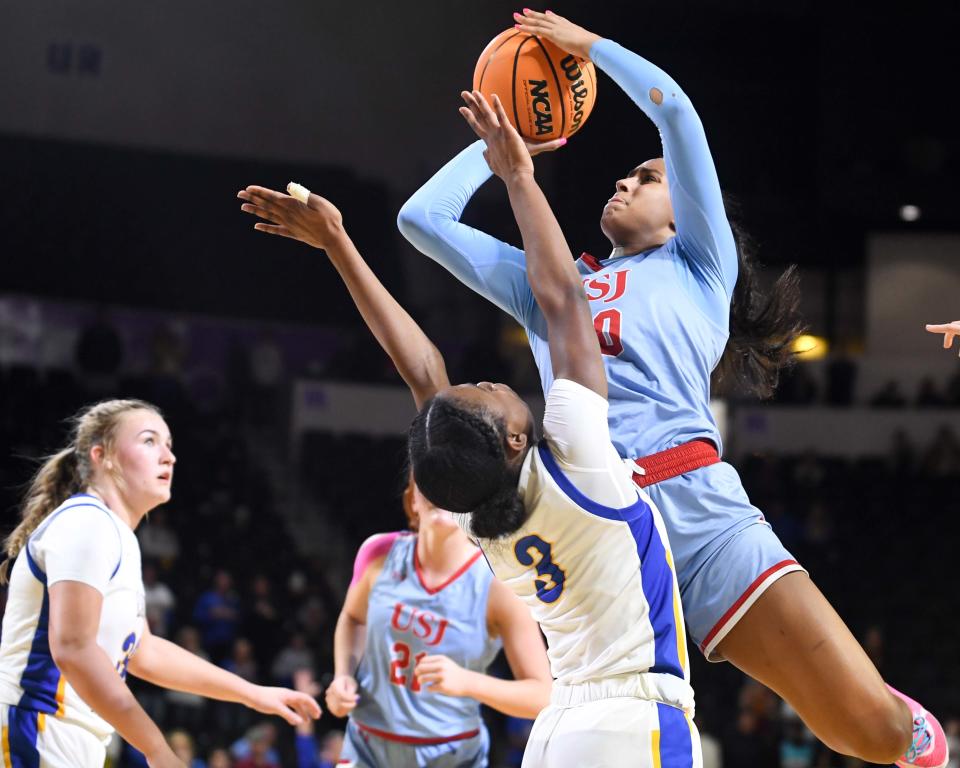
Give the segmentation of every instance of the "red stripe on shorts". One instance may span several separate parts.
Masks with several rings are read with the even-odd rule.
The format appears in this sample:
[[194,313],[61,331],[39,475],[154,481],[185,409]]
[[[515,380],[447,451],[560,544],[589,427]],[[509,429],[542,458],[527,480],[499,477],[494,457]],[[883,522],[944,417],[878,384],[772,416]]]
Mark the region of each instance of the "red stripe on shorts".
[[759,575],[744,592],[724,614],[708,634],[700,646],[701,650],[706,649],[717,634],[737,611],[742,606],[767,578],[777,571],[790,566],[798,565],[797,561],[790,559],[775,564]]
[[479,734],[479,728],[463,733],[445,737],[418,737],[396,734],[376,729],[355,721],[355,724],[362,730],[376,736],[387,740],[401,743],[425,746],[432,745],[436,745],[473,738]]

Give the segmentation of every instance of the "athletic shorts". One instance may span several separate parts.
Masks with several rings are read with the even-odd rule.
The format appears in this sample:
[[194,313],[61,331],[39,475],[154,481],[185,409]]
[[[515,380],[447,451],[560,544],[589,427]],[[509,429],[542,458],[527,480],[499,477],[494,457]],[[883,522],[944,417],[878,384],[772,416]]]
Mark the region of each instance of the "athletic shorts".
[[0,718],[2,722],[2,760],[0,764],[5,768],[78,768],[103,768],[105,760],[105,744],[101,739],[81,726],[59,720],[55,717],[10,705],[0,705]]
[[686,626],[692,639],[710,661],[722,661],[716,647],[765,590],[786,573],[804,570],[784,547],[758,509],[750,503],[736,470],[724,461],[662,481],[643,489],[655,503],[663,518],[674,559]]
[[611,685],[611,680],[570,686],[555,686],[551,698],[551,704],[540,713],[533,726],[522,761],[522,768],[678,768],[703,768],[699,736],[690,716],[684,710],[659,702],[626,695],[636,687],[628,685]]
[[484,768],[488,766],[489,736],[486,728],[481,726],[477,735],[471,738],[430,745],[413,744],[381,737],[361,729],[351,718],[347,725],[341,756],[336,765],[345,768]]

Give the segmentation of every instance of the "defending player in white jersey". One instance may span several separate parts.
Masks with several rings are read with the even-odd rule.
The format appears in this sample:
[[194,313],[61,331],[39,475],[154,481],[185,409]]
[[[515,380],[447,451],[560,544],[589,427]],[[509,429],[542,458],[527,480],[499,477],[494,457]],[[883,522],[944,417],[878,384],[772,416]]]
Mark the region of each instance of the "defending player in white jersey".
[[280,715],[293,725],[321,713],[312,697],[287,689],[256,686],[150,633],[146,621],[139,545],[133,531],[151,509],[170,500],[175,460],[169,428],[156,407],[138,400],[110,400],[88,407],[76,417],[70,444],[46,460],[32,481],[22,505],[22,521],[5,542],[8,559],[1,576],[13,560],[0,646],[0,714],[2,718],[2,764],[26,768],[101,768],[105,759],[105,745],[114,730],[145,755],[151,768],[184,768],[154,724],[124,683],[127,671],[156,685],[243,704],[264,713]]
[[532,411],[507,385],[486,383],[451,386],[439,351],[375,277],[347,236],[339,211],[322,197],[310,194],[304,203],[265,188],[249,187],[239,194],[243,210],[272,223],[256,223],[257,230],[302,240],[327,251],[367,323],[411,389],[420,412],[411,427],[408,446],[415,481],[426,498],[439,507],[460,513],[468,532],[477,539],[494,571],[530,608],[547,637],[555,684],[551,705],[537,718],[524,759],[525,768],[635,765],[680,768],[700,766],[699,738],[690,720],[693,706],[678,589],[661,521],[649,500],[640,494],[610,440],[607,424],[606,378],[586,296],[561,231],[534,179],[531,155],[496,101],[496,114],[479,93],[465,94],[464,116],[486,143],[489,166],[505,183],[524,242],[530,283],[547,322],[555,382],[548,395],[543,440],[538,445]]

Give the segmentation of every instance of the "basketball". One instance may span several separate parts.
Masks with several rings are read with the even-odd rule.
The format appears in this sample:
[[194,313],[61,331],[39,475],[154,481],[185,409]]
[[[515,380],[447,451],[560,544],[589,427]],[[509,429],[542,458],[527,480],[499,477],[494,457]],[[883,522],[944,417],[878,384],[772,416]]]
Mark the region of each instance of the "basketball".
[[571,136],[583,126],[593,109],[596,93],[596,72],[592,63],[562,50],[548,40],[510,28],[496,36],[481,53],[474,72],[473,89],[482,92],[489,102],[494,94],[499,97],[511,122],[523,137],[537,141],[545,141]]

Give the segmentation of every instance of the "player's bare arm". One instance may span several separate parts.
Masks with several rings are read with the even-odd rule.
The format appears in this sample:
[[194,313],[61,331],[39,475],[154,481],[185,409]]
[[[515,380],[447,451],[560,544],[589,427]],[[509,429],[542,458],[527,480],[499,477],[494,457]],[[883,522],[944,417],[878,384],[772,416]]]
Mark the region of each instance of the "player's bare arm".
[[560,226],[534,176],[533,162],[520,135],[510,123],[498,98],[494,96],[492,108],[479,91],[465,92],[461,94],[467,105],[459,110],[470,126],[487,145],[485,156],[492,171],[505,183],[514,214],[522,235],[530,286],[547,323],[554,377],[570,379],[606,397],[607,383],[592,317],[579,275]]
[[386,289],[355,247],[344,226],[341,213],[329,200],[312,193],[305,195],[308,202],[304,203],[291,196],[259,186],[249,186],[237,194],[242,201],[241,210],[263,220],[255,224],[255,229],[266,233],[295,239],[325,251],[344,282],[364,320],[382,347],[391,358],[401,376],[410,388],[418,408],[439,390],[449,385],[444,361],[436,347],[413,319]]

